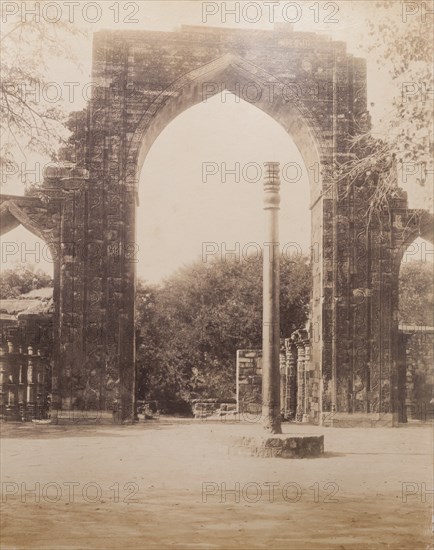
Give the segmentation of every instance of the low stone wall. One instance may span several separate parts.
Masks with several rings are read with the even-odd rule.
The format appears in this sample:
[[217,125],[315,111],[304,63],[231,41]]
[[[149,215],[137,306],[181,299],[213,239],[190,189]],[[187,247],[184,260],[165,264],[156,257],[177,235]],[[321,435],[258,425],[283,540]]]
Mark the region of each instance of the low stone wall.
[[215,399],[205,399],[203,400],[194,400],[192,404],[192,408],[193,412],[195,418],[205,418],[213,416],[218,416],[220,417],[236,413],[237,405],[234,400],[223,401]]

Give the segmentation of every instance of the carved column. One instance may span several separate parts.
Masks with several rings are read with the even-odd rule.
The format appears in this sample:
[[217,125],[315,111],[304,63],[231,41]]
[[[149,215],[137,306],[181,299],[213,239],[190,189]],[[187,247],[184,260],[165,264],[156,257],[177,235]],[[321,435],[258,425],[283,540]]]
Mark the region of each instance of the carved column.
[[22,421],[25,421],[26,417],[26,384],[27,374],[25,362],[26,362],[26,357],[23,353],[23,349],[20,345],[19,352],[19,361],[18,370],[19,368],[18,377],[18,396],[19,416]]
[[276,434],[281,433],[280,403],[280,373],[279,364],[280,346],[279,291],[280,276],[279,269],[279,237],[278,216],[280,197],[279,163],[269,161],[266,165],[266,173],[264,186],[265,238],[263,250],[263,374],[262,403],[263,425],[266,431]]
[[307,416],[308,390],[309,390],[306,377],[306,365],[305,342],[300,333],[298,330],[290,337],[296,347],[297,351],[296,355],[297,361],[297,395],[295,420],[298,422],[306,422]]
[[3,420],[5,418],[6,398],[6,381],[7,359],[7,347],[4,343],[0,347],[0,416]]
[[285,407],[287,418],[292,421],[296,419],[297,399],[297,354],[296,349],[293,343],[289,338],[285,340],[286,351],[287,373],[287,383],[286,402]]
[[310,378],[310,344],[309,339],[306,332],[302,337],[302,341],[304,348],[304,392],[305,392],[303,413],[302,422],[309,422],[309,412],[311,408],[310,406],[312,397],[312,386]]
[[6,416],[7,420],[15,420],[19,417],[18,404],[18,392],[17,375],[16,371],[17,367],[17,357],[14,342],[8,340],[8,362],[6,370],[5,377],[7,384],[6,392],[7,400],[5,408]]
[[280,362],[279,360],[280,367],[280,404],[281,416],[282,420],[287,420],[287,414],[286,405],[287,401],[288,381],[288,374],[286,354],[285,340],[281,338],[280,349]]
[[27,415],[29,420],[34,419],[36,410],[35,394],[34,373],[34,366],[35,364],[33,356],[33,349],[30,345],[28,348],[27,373]]
[[303,411],[304,407],[303,403],[304,399],[304,348],[301,343],[299,337],[298,332],[294,332],[291,337],[291,339],[295,347],[296,352],[294,358],[296,362],[296,366],[295,373],[297,384],[297,399],[295,405],[295,418],[296,422],[301,422],[303,418]]
[[40,349],[38,349],[35,357],[36,363],[36,369],[34,375],[35,384],[36,404],[36,410],[35,415],[37,419],[41,419],[43,416],[43,412],[45,400],[45,387],[44,366],[42,358]]

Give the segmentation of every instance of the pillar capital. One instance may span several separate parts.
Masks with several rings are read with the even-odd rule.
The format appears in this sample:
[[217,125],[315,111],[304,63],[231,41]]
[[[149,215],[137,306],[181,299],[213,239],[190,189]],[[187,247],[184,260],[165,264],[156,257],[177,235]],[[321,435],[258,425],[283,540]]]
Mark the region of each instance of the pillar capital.
[[279,174],[280,170],[279,163],[277,162],[266,162],[264,164],[266,168],[264,182],[263,186],[264,190],[264,210],[271,209],[279,209],[280,203],[280,178]]

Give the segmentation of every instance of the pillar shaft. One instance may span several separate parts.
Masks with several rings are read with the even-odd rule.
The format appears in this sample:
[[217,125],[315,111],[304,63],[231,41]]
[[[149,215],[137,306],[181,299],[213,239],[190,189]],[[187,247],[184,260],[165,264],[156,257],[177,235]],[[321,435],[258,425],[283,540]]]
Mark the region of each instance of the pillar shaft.
[[280,277],[279,254],[279,238],[278,215],[280,200],[279,190],[280,186],[279,175],[279,163],[271,162],[266,164],[266,176],[264,184],[265,237],[263,251],[263,372],[262,405],[263,425],[266,430],[274,434],[281,433],[280,402],[280,332],[279,291]]

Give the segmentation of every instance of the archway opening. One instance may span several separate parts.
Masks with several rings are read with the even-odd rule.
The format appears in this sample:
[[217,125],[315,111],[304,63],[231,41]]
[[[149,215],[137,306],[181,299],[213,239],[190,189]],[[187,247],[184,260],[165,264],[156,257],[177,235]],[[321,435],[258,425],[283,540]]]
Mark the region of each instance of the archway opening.
[[399,390],[401,408],[401,420],[405,422],[414,420],[423,421],[429,421],[433,418],[434,402],[434,308],[434,259],[432,244],[421,238],[416,238],[407,248],[403,255],[400,267],[399,278]]
[[[281,320],[283,338],[306,321],[310,291],[310,188],[307,168],[294,142],[282,126],[261,110],[227,91],[190,108],[174,119],[156,139],[146,158],[142,171],[139,190],[140,205],[137,211],[138,274],[139,280],[137,301],[138,317],[138,337],[137,356],[139,401],[168,401],[175,398],[151,390],[170,380],[186,403],[198,398],[230,400],[234,398],[236,349],[260,346],[261,322],[257,323],[262,308],[261,285],[262,272],[260,251],[263,246],[263,185],[266,161],[278,160],[281,167],[280,247],[282,254],[281,283],[286,319]],[[169,405],[160,405],[161,410],[180,412]],[[228,348],[227,353],[217,354],[217,346]],[[239,319],[240,326],[234,327],[233,318]],[[158,329],[164,326],[167,333]]]

